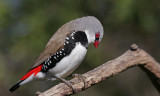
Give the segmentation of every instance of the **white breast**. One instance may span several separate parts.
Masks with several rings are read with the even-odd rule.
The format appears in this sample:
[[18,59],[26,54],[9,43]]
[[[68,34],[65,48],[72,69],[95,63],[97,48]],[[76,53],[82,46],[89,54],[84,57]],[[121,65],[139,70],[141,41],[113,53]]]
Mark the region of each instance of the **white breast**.
[[76,43],[76,46],[75,47],[70,54],[71,55],[69,55],[65,57],[58,63],[57,63],[55,67],[49,70],[49,74],[50,72],[53,76],[56,75],[56,76],[64,78],[71,74],[79,65],[83,60],[86,54],[87,51],[88,50],[79,43]]

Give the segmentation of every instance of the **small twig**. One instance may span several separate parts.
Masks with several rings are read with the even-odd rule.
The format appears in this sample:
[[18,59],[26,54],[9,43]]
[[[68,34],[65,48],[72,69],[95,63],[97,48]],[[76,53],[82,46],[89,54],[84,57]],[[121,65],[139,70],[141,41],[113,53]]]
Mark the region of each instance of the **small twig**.
[[[97,83],[106,79],[107,78],[114,76],[126,70],[131,67],[139,65],[149,76],[152,81],[152,82],[159,92],[160,92],[160,64],[156,61],[147,53],[143,50],[138,48],[139,47],[135,44],[133,44],[132,46],[131,44],[130,50],[127,51],[119,57],[113,60],[109,61],[94,69],[82,75],[85,77],[86,85],[85,83],[85,88],[88,88]],[[46,91],[39,94],[39,96],[60,96],[69,95],[73,94],[72,89],[69,88],[66,84],[62,83],[59,84]],[[84,87],[83,79],[82,81],[81,79],[74,77],[76,78],[71,79],[72,86],[75,88],[76,92],[81,92]]]

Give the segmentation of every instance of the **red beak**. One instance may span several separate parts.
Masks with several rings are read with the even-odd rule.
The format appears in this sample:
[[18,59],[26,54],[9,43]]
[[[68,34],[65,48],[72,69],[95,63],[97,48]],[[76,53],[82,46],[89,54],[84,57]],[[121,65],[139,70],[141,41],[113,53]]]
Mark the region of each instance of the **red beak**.
[[95,48],[97,48],[99,44],[99,41],[95,41],[94,44]]

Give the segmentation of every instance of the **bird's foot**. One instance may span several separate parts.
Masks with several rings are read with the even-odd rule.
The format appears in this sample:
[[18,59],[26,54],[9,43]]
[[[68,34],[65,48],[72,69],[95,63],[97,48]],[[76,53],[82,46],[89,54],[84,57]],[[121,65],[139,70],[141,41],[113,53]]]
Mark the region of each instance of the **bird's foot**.
[[70,81],[64,79],[56,76],[55,77],[60,80],[64,83],[66,84],[72,89],[73,93],[76,93],[76,91],[73,87]]
[[83,80],[84,86],[82,89],[83,90],[87,88],[86,84],[87,84],[86,80],[84,79],[86,79],[84,75],[78,74],[73,74],[72,76],[76,77]]

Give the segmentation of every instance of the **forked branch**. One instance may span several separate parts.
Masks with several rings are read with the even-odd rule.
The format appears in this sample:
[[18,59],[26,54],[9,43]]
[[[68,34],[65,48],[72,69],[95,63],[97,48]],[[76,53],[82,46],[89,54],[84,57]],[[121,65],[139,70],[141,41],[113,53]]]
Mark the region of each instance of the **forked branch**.
[[[84,88],[84,84],[82,79],[75,77],[72,79],[70,81],[76,92],[76,93],[81,91],[86,89],[87,88],[88,88],[95,84],[108,78],[116,75],[130,68],[130,67],[139,66],[147,73],[150,78],[152,82],[159,92],[160,92],[160,64],[151,56],[148,53],[141,49],[135,44],[131,45],[130,49],[123,54],[117,58],[107,62],[96,68],[82,75],[85,77],[86,84],[85,89]],[[57,85],[44,92],[38,94],[38,96],[61,96],[75,94],[71,91],[73,90],[65,84],[63,83],[61,83]]]

